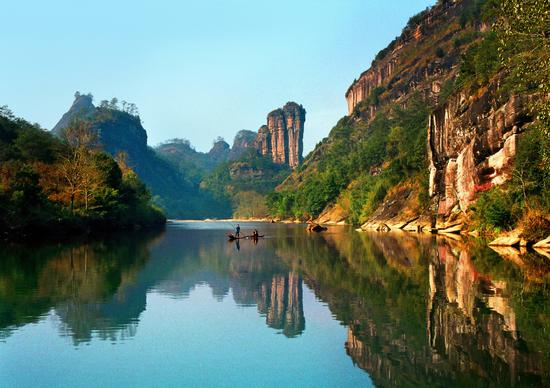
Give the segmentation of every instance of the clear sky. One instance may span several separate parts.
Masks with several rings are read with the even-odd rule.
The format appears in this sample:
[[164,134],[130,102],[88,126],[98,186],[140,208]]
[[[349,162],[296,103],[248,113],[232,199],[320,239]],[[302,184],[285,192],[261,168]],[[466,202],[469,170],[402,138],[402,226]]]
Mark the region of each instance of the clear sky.
[[344,94],[351,82],[368,68],[375,54],[398,35],[410,16],[434,4],[435,0],[290,0],[271,1],[249,0],[150,1],[102,0],[86,1],[2,0],[0,29],[2,57],[0,63],[0,105],[8,105],[16,115],[51,129],[70,105],[75,91],[94,94],[94,102],[115,97],[137,104],[151,146],[173,137],[187,138],[198,150],[207,151],[215,137],[222,136],[230,143],[239,129],[257,130],[266,120],[267,113],[291,100],[303,104],[307,112],[304,142],[305,153],[309,152],[347,112]]

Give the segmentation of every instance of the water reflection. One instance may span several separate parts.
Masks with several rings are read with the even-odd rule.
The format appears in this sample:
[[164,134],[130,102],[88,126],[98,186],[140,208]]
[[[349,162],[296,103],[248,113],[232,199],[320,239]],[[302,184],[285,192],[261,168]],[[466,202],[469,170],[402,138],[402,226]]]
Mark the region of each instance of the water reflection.
[[266,325],[290,339],[305,333],[307,317],[304,313],[304,286],[312,290],[319,299],[327,304],[336,319],[347,326],[347,340],[342,345],[356,366],[368,372],[376,385],[440,385],[457,384],[522,385],[550,383],[550,313],[548,267],[532,254],[506,258],[480,244],[407,234],[367,234],[337,227],[322,235],[306,235],[301,226],[262,225],[269,237],[255,242],[241,241],[239,248],[220,239],[220,229],[187,226],[170,228],[162,235],[128,235],[123,238],[80,245],[37,248],[3,249],[0,254],[0,336],[6,338],[20,327],[52,314],[56,316],[60,333],[71,337],[75,345],[97,338],[115,342],[129,340],[139,331],[140,317],[147,307],[147,295],[153,291],[176,299],[187,298],[196,286],[207,284],[216,300],[222,301],[230,295],[238,306],[255,306]]

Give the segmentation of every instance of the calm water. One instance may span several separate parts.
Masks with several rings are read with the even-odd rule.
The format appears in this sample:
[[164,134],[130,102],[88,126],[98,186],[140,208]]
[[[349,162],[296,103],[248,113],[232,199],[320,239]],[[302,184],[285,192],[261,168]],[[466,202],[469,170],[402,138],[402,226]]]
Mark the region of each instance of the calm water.
[[488,386],[548,386],[550,382],[550,284],[547,259],[533,253],[522,255],[510,250],[500,252],[506,259],[479,243],[436,239],[431,236],[359,233],[339,226],[322,235],[308,235],[300,225],[242,224],[244,230],[256,227],[268,237],[259,241],[226,242],[224,236],[231,226],[223,223],[182,223],[168,226],[163,234],[128,234],[117,239],[80,244],[26,248],[0,248],[0,387],[73,386]]

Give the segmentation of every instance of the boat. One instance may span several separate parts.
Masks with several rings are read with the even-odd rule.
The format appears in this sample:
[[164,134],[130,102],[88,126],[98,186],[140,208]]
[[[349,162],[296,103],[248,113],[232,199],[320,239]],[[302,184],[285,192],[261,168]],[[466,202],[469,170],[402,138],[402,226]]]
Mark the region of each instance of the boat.
[[227,236],[229,241],[231,241],[243,239],[249,239],[262,238],[266,235],[259,235],[256,237],[255,237],[252,235],[244,236],[240,236],[238,237],[232,234],[228,234]]

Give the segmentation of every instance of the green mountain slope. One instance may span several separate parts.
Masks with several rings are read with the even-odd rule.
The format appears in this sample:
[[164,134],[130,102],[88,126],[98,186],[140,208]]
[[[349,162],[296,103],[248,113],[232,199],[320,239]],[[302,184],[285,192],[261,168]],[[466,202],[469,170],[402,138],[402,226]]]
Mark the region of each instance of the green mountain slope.
[[97,108],[92,104],[92,95],[82,95],[77,92],[73,105],[54,128],[52,132],[60,136],[64,130],[72,121],[80,119],[89,122],[93,130],[98,134],[100,143],[105,151],[116,157],[124,157],[127,164],[132,167],[153,193],[155,202],[164,209],[169,218],[201,218],[231,215],[226,202],[217,200],[209,193],[200,189],[199,182],[193,169],[178,168],[168,161],[147,145],[147,134],[136,112],[126,108],[119,108],[118,103],[115,98],[112,102],[103,102]]
[[[548,4],[537,0],[521,3],[513,0],[459,0],[443,1],[410,19],[402,34],[378,54],[371,67],[355,80],[346,93],[349,115],[341,119],[326,138],[305,158],[303,165],[270,195],[269,208],[273,216],[337,222],[344,220],[354,224],[386,222],[397,224],[420,218],[428,226],[466,216],[472,220],[472,205],[481,197],[479,213],[505,213],[508,221],[503,227],[512,227],[525,215],[530,203],[536,203],[541,212],[548,214],[548,169],[543,166],[548,154],[548,122],[544,113],[548,98],[537,91],[548,90]],[[525,168],[529,191],[522,200],[517,194],[517,160],[533,160]],[[514,214],[504,208],[506,203],[517,208]],[[496,206],[499,210],[480,210],[481,205],[487,207]],[[529,31],[530,41],[524,38],[522,31]],[[523,77],[529,76],[529,82],[518,73],[523,64]]]

